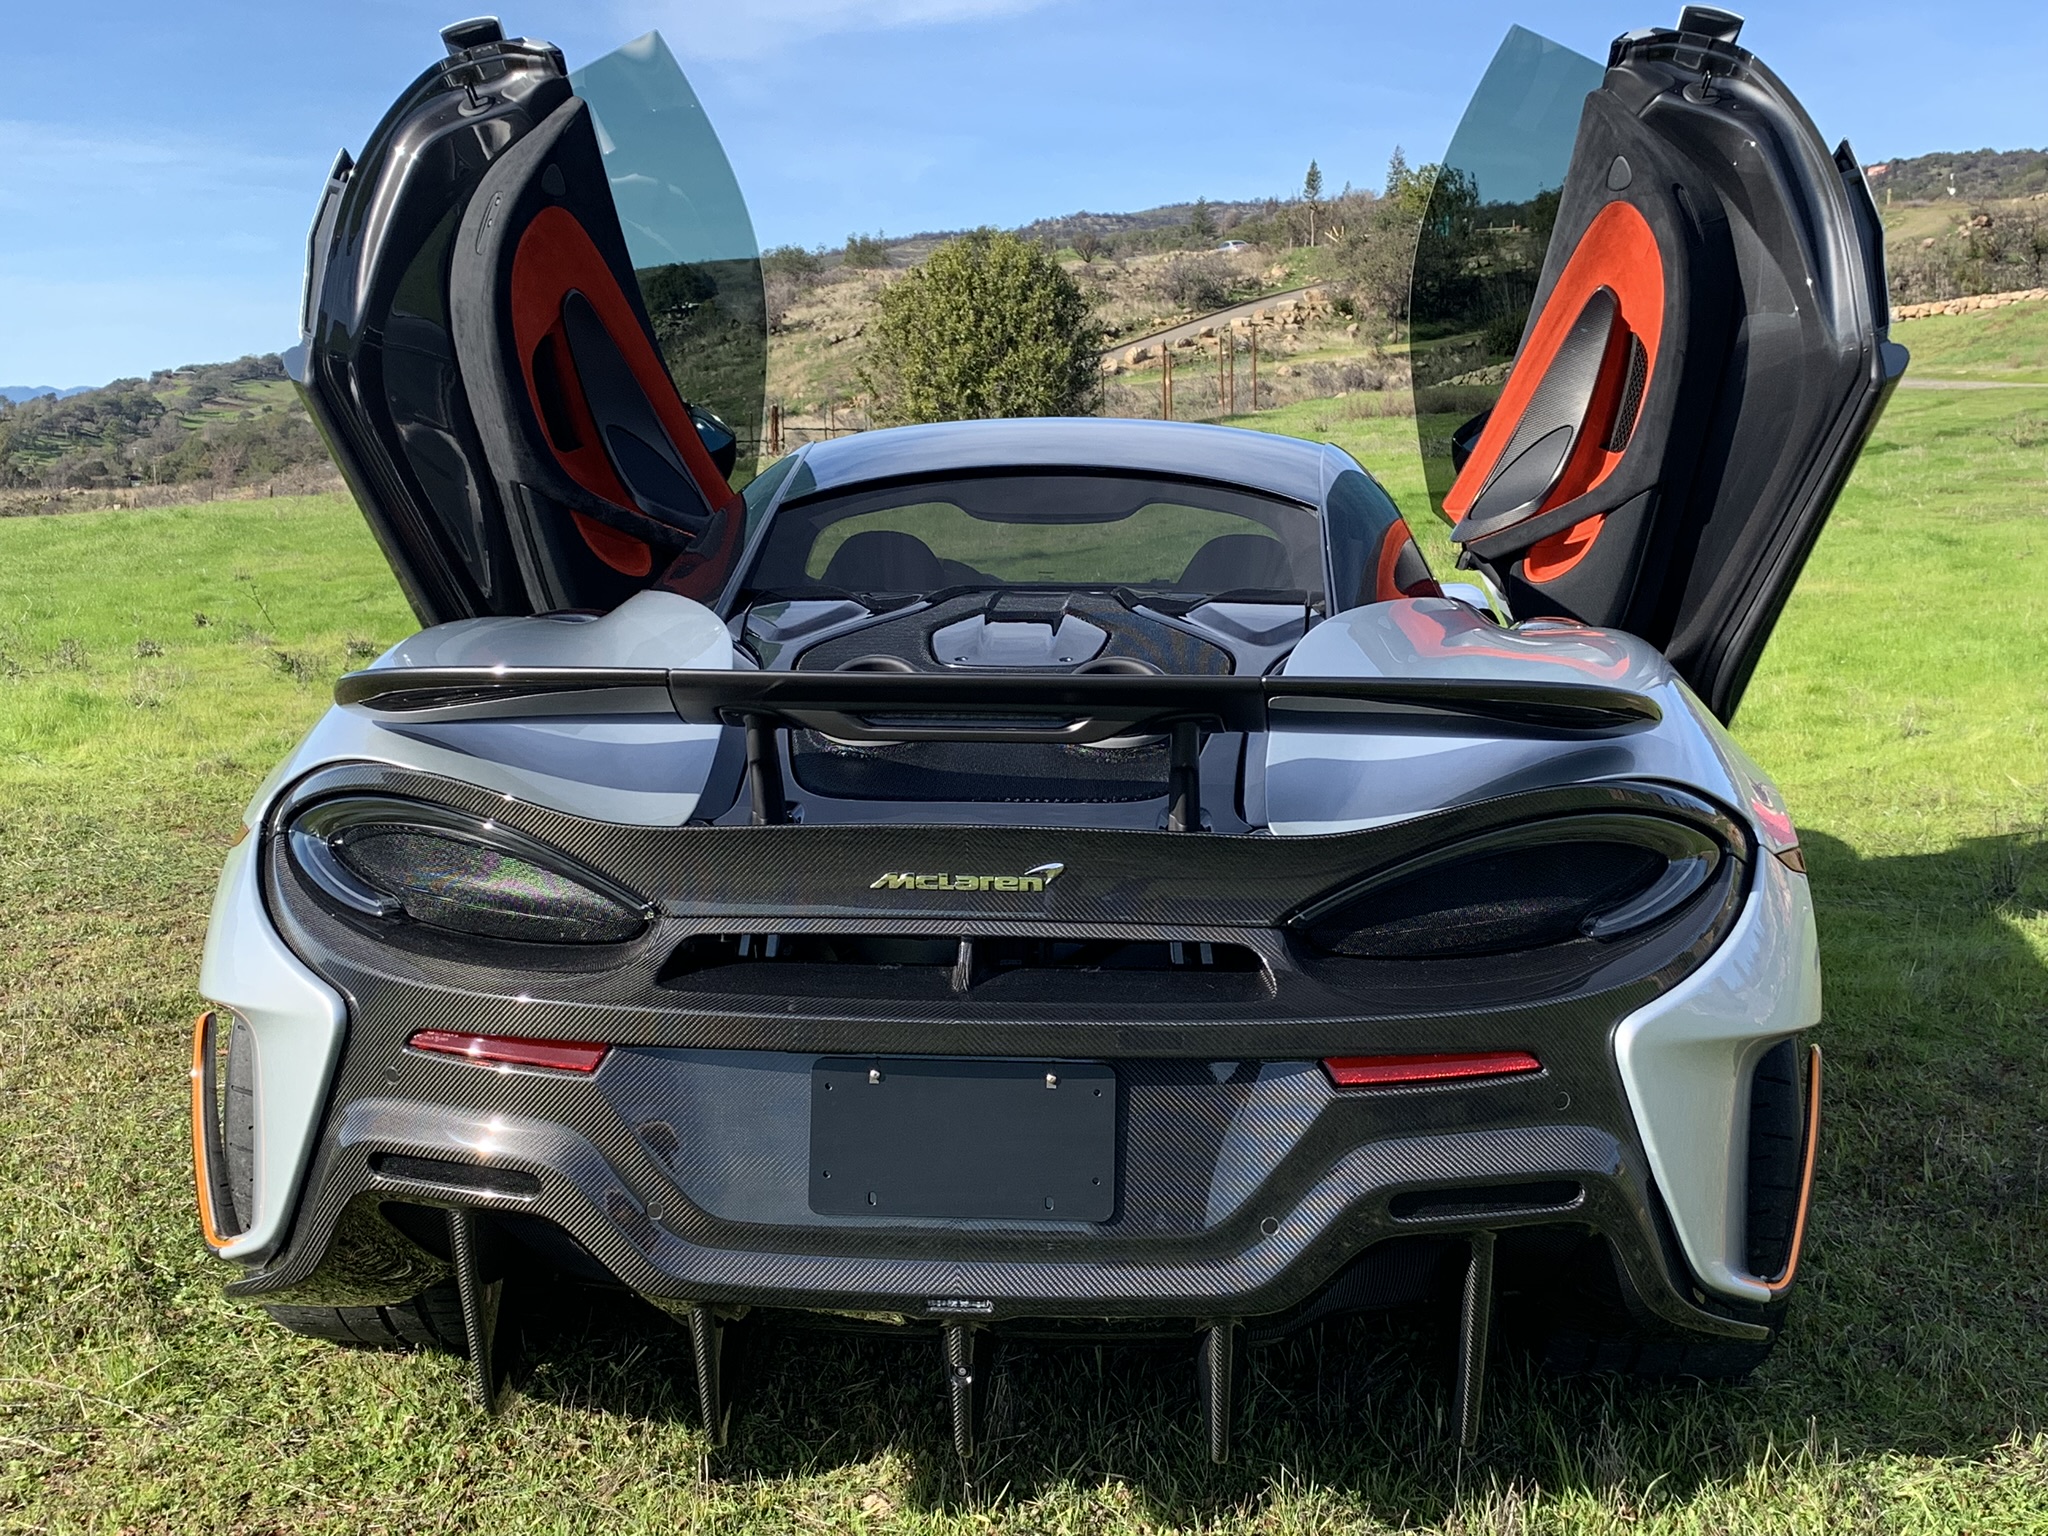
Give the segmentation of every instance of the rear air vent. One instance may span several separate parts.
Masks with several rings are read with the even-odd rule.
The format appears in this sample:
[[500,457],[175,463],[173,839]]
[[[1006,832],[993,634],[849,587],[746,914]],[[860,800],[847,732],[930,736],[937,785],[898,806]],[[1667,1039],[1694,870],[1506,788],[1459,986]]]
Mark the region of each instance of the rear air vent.
[[1437,1220],[1550,1212],[1578,1205],[1583,1198],[1583,1187],[1573,1180],[1551,1180],[1478,1188],[1412,1191],[1395,1196],[1389,1203],[1389,1214],[1396,1220]]
[[535,1174],[522,1170],[391,1153],[377,1153],[369,1159],[372,1171],[382,1176],[422,1184],[430,1184],[477,1194],[519,1197],[532,1197],[540,1192],[541,1182]]
[[1069,997],[1100,1002],[1229,1002],[1271,996],[1270,979],[1257,953],[1242,944],[987,936],[818,933],[698,934],[678,947],[661,973],[660,984],[682,991],[725,995],[873,997],[909,1000],[971,997],[978,1000],[1028,1002]]

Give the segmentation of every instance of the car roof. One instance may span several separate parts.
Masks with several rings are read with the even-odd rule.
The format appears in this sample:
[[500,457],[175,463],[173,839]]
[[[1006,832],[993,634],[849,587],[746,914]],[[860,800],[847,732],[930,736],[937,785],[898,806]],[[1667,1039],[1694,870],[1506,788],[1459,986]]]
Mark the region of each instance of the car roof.
[[953,422],[875,430],[812,445],[804,451],[805,496],[873,481],[1009,468],[1127,471],[1192,478],[1240,486],[1319,507],[1327,481],[1340,466],[1329,463],[1334,451],[1322,444],[1250,430],[1185,423],[1109,418],[1025,418]]

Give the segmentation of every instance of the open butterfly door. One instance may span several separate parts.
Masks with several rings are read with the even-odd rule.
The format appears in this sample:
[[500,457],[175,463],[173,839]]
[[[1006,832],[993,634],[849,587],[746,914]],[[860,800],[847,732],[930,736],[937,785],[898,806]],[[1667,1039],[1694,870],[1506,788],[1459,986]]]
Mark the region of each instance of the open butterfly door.
[[751,225],[727,160],[686,81],[657,34],[650,34],[572,76],[550,44],[505,38],[493,20],[448,28],[446,58],[425,72],[386,114],[357,161],[338,160],[311,234],[303,338],[288,365],[421,621],[609,607],[654,585],[699,598],[714,594],[736,557],[743,525],[738,492],[758,441],[767,344],[761,273]]
[[[1415,380],[1427,461],[1432,429],[1497,393],[1490,410],[1456,430],[1436,429],[1448,462],[1432,478],[1464,563],[1493,577],[1518,619],[1552,614],[1630,631],[1658,646],[1719,718],[1730,718],[1786,598],[1907,357],[1889,339],[1881,221],[1849,146],[1829,152],[1794,97],[1736,41],[1739,17],[1690,6],[1676,28],[1632,32],[1614,43],[1605,72],[1519,29],[1502,51],[1519,48],[1531,62],[1492,69],[1467,115],[1426,217],[1413,282]],[[1590,81],[1560,185],[1518,161],[1551,141],[1571,98],[1556,89],[1579,72]],[[1527,305],[1511,368],[1489,367],[1484,342]],[[1539,272],[1518,297],[1515,233],[1541,255]]]

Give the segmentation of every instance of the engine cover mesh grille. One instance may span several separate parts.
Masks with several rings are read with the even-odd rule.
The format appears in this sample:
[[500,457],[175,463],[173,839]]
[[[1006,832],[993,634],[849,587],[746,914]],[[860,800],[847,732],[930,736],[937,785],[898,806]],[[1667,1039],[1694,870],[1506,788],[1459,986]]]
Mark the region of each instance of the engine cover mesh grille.
[[[790,740],[796,783],[809,794],[855,800],[1032,803],[1130,803],[1165,796],[1170,756],[1163,740],[1119,748],[962,742],[885,745],[843,745],[814,732],[799,731]],[[1193,635],[1134,613],[1111,597],[1083,594],[1045,594],[1041,605],[1049,615],[1061,608],[1107,631],[1110,637],[1093,664],[1112,658],[1139,662],[1169,675],[1227,676],[1233,668],[1228,652]],[[988,610],[992,595],[1002,599],[1004,619],[1015,619],[1022,595],[975,593],[832,637],[804,652],[795,663],[798,670],[834,670],[865,657],[890,657],[918,671],[949,671],[934,658],[931,636],[937,631]],[[1070,672],[1078,668],[1056,666],[1044,670]]]

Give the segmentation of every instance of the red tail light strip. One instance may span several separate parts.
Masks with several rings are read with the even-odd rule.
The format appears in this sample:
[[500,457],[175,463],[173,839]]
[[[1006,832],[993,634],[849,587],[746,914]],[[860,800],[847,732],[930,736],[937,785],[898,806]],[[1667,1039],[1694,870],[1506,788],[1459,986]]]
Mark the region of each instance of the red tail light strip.
[[1519,1051],[1496,1051],[1325,1058],[1323,1063],[1337,1088],[1366,1088],[1442,1081],[1520,1075],[1541,1070],[1541,1063],[1534,1055]]
[[556,1041],[480,1035],[427,1029],[411,1036],[409,1046],[417,1050],[459,1056],[476,1063],[544,1068],[588,1074],[598,1069],[610,1047],[604,1043]]

